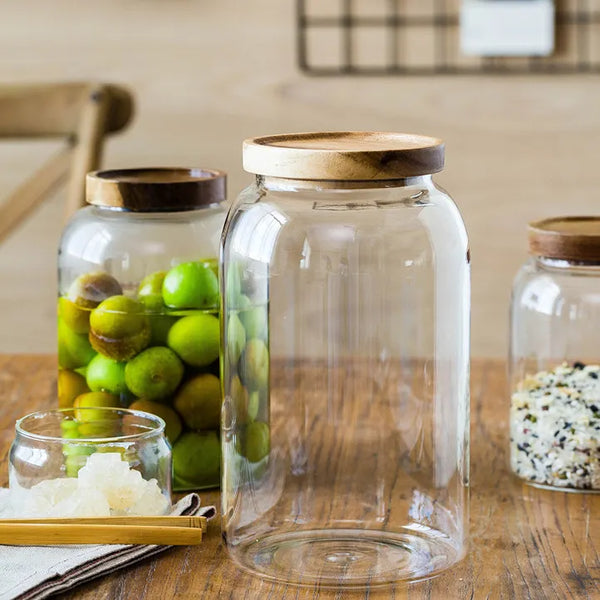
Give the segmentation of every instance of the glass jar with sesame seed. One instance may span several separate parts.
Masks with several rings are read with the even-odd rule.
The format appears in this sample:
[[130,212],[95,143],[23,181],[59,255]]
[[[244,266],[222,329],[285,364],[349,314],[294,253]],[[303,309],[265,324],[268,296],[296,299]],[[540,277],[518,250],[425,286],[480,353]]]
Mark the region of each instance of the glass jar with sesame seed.
[[514,282],[511,309],[510,379],[511,391],[510,420],[510,456],[512,472],[532,485],[567,490],[600,490],[600,217],[560,217],[532,223],[529,227],[529,248],[531,257],[520,270]]

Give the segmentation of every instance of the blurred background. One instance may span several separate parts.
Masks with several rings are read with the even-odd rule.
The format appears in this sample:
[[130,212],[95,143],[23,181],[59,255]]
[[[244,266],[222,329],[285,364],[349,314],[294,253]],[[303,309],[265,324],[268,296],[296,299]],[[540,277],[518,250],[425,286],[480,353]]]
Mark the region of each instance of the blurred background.
[[[114,83],[127,87],[135,97],[136,114],[129,128],[109,140],[105,148],[103,167],[162,166],[203,166],[228,171],[230,201],[252,180],[241,168],[241,142],[246,137],[283,132],[318,130],[384,130],[429,134],[446,141],[446,168],[435,180],[452,194],[462,213],[470,236],[472,264],[472,355],[504,357],[507,348],[508,306],[513,275],[527,256],[526,225],[531,220],[563,214],[598,214],[600,123],[600,77],[591,73],[463,73],[459,67],[456,73],[368,75],[313,75],[299,68],[296,2],[292,0],[213,1],[187,0],[104,0],[98,4],[71,0],[22,0],[2,5],[0,23],[0,80],[1,84],[89,80]],[[63,191],[50,200],[0,246],[0,352],[55,352],[56,249],[63,224]],[[0,144],[0,190],[10,190],[52,151],[54,142],[13,142]],[[333,32],[306,49],[307,65],[321,64],[339,71],[340,33]],[[425,26],[407,47],[417,67],[427,67],[430,49]],[[600,51],[600,26],[590,22],[584,38],[590,52]],[[377,65],[377,43],[367,36],[361,65]],[[334,15],[342,0],[313,1],[314,10]],[[407,9],[432,10],[437,4],[421,0],[405,1]],[[572,39],[562,50],[563,66],[570,64],[569,49],[582,43]],[[455,54],[456,65],[481,67],[479,59],[460,61]],[[580,2],[559,2],[557,8],[565,12]],[[385,2],[368,0],[365,10],[375,10]],[[448,32],[446,43],[456,45],[457,32]],[[597,0],[588,0],[589,11],[600,10]],[[448,11],[457,9],[457,3],[442,2]]]

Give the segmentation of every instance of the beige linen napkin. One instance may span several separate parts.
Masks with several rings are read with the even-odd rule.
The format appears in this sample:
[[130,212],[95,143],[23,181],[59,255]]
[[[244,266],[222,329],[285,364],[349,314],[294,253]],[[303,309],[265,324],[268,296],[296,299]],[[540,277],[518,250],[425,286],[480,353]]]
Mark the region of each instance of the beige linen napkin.
[[[75,545],[53,546],[14,546],[0,545],[0,600],[38,600],[59,592],[68,590],[82,583],[132,564],[166,550],[170,546],[144,545]],[[172,515],[199,515],[212,518],[216,511],[214,506],[200,507],[200,497],[196,494],[188,494],[173,507]],[[0,489],[0,505],[4,494],[8,490]]]

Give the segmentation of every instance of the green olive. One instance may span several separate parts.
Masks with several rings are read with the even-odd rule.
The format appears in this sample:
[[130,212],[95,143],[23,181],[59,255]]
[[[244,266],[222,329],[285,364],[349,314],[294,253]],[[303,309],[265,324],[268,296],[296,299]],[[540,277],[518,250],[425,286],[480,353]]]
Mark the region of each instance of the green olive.
[[218,485],[219,479],[221,456],[220,442],[217,433],[213,431],[205,431],[201,432],[189,432],[182,434],[174,444],[172,454],[174,476],[176,480],[193,483],[198,487],[213,485]]
[[103,355],[118,361],[124,361],[133,357],[148,345],[151,335],[150,323],[143,306],[139,301],[121,295],[117,295],[106,299],[93,310],[90,316],[90,329],[89,338],[94,349]]
[[121,286],[117,280],[112,276],[105,272],[93,272],[83,274],[76,278],[69,288],[67,295],[68,299],[75,304],[81,307],[88,308],[94,308],[107,298],[118,295],[123,293]]
[[240,453],[247,458],[250,462],[254,463],[258,462],[267,456],[270,450],[270,435],[269,426],[263,422],[256,421],[248,424],[240,439]]
[[241,380],[249,390],[265,389],[268,385],[269,381],[269,353],[264,341],[257,339],[250,339],[246,345],[239,362],[239,369]]

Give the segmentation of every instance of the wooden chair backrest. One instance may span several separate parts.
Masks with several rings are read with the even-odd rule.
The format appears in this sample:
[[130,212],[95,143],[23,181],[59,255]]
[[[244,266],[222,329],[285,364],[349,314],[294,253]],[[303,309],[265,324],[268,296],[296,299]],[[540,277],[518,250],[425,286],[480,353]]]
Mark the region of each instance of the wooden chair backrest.
[[68,180],[68,186],[65,210],[66,218],[85,203],[85,174],[100,167],[105,136],[126,128],[133,115],[133,98],[127,90],[116,85],[86,83],[62,83],[64,84],[0,85],[0,139],[43,138],[64,138],[66,144],[5,199],[0,202],[0,242],[20,224],[33,210],[61,184]]

